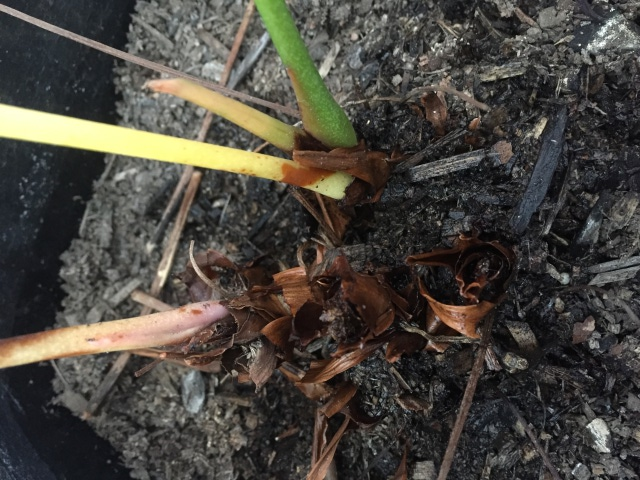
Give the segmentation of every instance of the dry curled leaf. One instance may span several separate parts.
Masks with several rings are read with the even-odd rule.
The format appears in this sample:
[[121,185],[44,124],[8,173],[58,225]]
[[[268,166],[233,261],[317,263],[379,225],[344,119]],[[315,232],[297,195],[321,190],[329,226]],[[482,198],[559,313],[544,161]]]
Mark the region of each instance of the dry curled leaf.
[[360,363],[372,354],[383,344],[387,341],[387,338],[378,338],[368,342],[360,348],[357,348],[349,352],[340,355],[335,358],[316,361],[311,363],[311,367],[302,380],[303,383],[319,383],[327,381],[339,374]]
[[307,302],[299,309],[292,322],[291,340],[297,341],[298,345],[304,348],[315,339],[326,335],[327,331],[327,326],[321,319],[323,312],[323,307],[313,302]]
[[326,447],[327,441],[326,434],[328,427],[328,418],[318,409],[316,408],[314,418],[314,428],[312,450],[311,461],[311,465],[315,465],[320,457],[321,453]]
[[445,136],[445,128],[448,115],[448,112],[446,104],[436,92],[429,92],[421,98],[421,102],[425,110],[425,117],[433,126],[438,136]]
[[305,372],[289,362],[283,362],[279,368],[280,372],[309,399],[313,401],[326,401],[335,392],[335,388],[325,383],[302,383],[301,381],[305,374]]
[[378,278],[358,273],[353,270],[344,256],[338,256],[327,273],[340,279],[343,298],[353,306],[374,336],[377,336],[389,328],[395,317],[395,311],[388,291]]
[[288,269],[273,275],[273,282],[280,287],[285,301],[291,310],[293,315],[308,301],[312,298],[308,278],[304,267],[297,267]]
[[324,480],[337,448],[338,443],[344,434],[350,422],[349,418],[345,418],[342,424],[329,443],[320,455],[317,462],[312,467],[307,477],[307,480]]
[[420,278],[420,291],[439,320],[464,335],[474,338],[479,338],[476,328],[481,319],[503,299],[507,286],[515,273],[516,257],[512,250],[496,242],[485,242],[474,236],[460,235],[452,249],[438,249],[427,253],[410,256],[407,260],[408,265],[443,266],[453,273],[458,289],[459,301],[438,301],[423,282]]
[[477,328],[479,323],[497,304],[485,300],[477,304],[469,305],[453,305],[442,303],[432,297],[424,286],[421,280],[421,292],[427,300],[431,308],[437,317],[444,323],[458,332],[471,338],[480,338]]
[[396,402],[404,409],[406,410],[423,412],[427,415],[429,415],[433,407],[433,403],[421,398],[415,396],[410,394],[403,394],[396,398]]
[[329,418],[339,412],[349,403],[356,393],[357,388],[352,382],[344,382],[326,404],[319,408],[319,412]]
[[284,352],[289,353],[293,350],[293,345],[290,341],[292,326],[292,322],[293,318],[289,316],[284,316],[270,322],[265,326],[262,329],[260,333],[266,337],[271,342]]
[[249,367],[249,376],[256,386],[256,390],[258,390],[268,381],[277,365],[277,361],[275,347],[272,343],[265,339],[264,339],[258,349],[255,357]]
[[400,359],[403,354],[410,354],[424,349],[427,343],[426,339],[418,334],[406,332],[397,332],[390,340],[387,346],[385,357],[388,362],[393,363]]

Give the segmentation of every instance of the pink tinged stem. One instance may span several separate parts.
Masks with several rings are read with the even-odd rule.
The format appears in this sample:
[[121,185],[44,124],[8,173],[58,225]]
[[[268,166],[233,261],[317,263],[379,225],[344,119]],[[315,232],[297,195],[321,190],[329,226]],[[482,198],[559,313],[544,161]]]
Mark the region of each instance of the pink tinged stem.
[[174,310],[138,317],[101,323],[63,328],[5,339],[0,339],[0,368],[4,368],[58,358],[107,352],[149,348],[179,343],[188,339],[203,329],[228,316],[230,312],[222,305],[215,302],[201,302],[184,306]]

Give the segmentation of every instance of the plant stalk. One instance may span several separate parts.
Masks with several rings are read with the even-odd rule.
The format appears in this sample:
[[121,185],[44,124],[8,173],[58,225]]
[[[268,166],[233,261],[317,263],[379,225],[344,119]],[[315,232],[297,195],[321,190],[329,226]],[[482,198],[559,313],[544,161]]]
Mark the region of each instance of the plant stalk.
[[149,81],[144,85],[155,92],[170,94],[186,100],[208,110],[217,115],[222,117],[272,144],[283,151],[290,153],[294,149],[296,137],[302,137],[306,135],[302,129],[287,124],[240,102],[184,79],[162,79]]
[[304,129],[328,148],[353,147],[357,145],[357,136],[348,118],[343,110],[334,99],[324,83],[317,70],[300,35],[284,0],[255,0],[256,6],[278,53],[291,79],[302,117]]
[[0,369],[42,361],[60,358],[117,351],[134,350],[175,344],[187,340],[200,331],[228,316],[228,311],[221,303],[211,302],[200,302],[172,310],[134,318],[63,328],[19,336],[0,340]]
[[344,197],[346,188],[354,179],[344,172],[335,172],[303,166],[296,162],[262,154],[188,140],[116,126],[0,104],[0,137],[55,145],[184,164],[193,166],[249,175],[282,182],[312,190],[337,200]]

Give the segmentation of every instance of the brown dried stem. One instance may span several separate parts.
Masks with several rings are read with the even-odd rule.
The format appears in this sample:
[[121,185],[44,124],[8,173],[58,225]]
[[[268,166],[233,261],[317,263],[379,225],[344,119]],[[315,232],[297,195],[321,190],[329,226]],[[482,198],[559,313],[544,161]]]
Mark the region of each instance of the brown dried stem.
[[503,393],[503,397],[511,410],[518,420],[537,451],[541,457],[551,476],[555,480],[561,480],[561,476],[551,461],[550,457],[545,450],[539,443],[535,434],[525,419],[512,402],[509,401],[507,397]]
[[219,83],[223,86],[226,85],[231,73],[232,67],[237,57],[238,52],[245,36],[247,28],[255,10],[255,5],[254,0],[250,0],[246,8],[239,27],[236,33],[232,47],[229,54]]
[[56,34],[63,37],[123,60],[133,63],[158,72],[187,79],[212,90],[252,103],[272,109],[297,118],[301,115],[294,109],[263,100],[253,96],[232,90],[211,82],[186,74],[174,69],[121,51],[80,35],[74,33],[51,24],[4,5],[0,4],[0,11],[38,27]]
[[494,318],[494,314],[490,314],[485,318],[485,322],[482,328],[482,340],[476,353],[476,357],[471,372],[461,403],[460,407],[443,459],[437,479],[438,480],[446,480],[452,465],[461,434],[470,409],[478,382],[483,370],[483,365],[490,338]]

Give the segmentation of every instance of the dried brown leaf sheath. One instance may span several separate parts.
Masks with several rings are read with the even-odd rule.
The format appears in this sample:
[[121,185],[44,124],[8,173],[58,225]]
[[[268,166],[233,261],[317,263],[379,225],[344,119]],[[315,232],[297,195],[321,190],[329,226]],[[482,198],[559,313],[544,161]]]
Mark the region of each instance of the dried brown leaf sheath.
[[356,393],[357,388],[352,382],[344,382],[325,405],[319,408],[319,411],[328,418],[330,418],[334,415],[342,410],[352,399]]
[[346,172],[365,183],[366,188],[353,195],[347,194],[347,203],[352,205],[359,203],[374,202],[378,200],[390,175],[390,167],[387,161],[387,155],[382,152],[368,150],[362,140],[357,147],[349,148],[339,148],[326,152],[314,150],[293,150],[293,160],[304,166],[320,168],[325,170]]
[[273,276],[274,283],[280,287],[285,300],[290,309],[294,316],[300,308],[308,301],[312,298],[311,291],[305,268],[301,267],[296,267],[278,273]]
[[446,123],[448,115],[447,107],[445,103],[436,92],[429,92],[421,98],[421,102],[425,110],[425,117],[433,126],[438,136],[444,136]]
[[311,367],[301,382],[308,383],[322,383],[358,364],[367,358],[389,339],[386,338],[379,338],[367,342],[362,348],[358,348],[333,359],[312,362]]
[[440,249],[430,252],[408,257],[406,262],[410,265],[441,266],[450,270],[454,275],[462,305],[439,302],[428,290],[424,282],[420,279],[420,291],[439,320],[464,335],[474,338],[479,338],[476,328],[481,319],[503,299],[507,286],[515,272],[516,257],[512,250],[501,245],[497,242],[485,242],[473,236],[465,236],[461,235],[452,249]]
[[344,299],[352,304],[360,317],[375,336],[379,335],[390,327],[395,315],[395,311],[387,290],[376,277],[357,273],[353,270],[344,256],[339,256],[327,272],[329,276],[335,276],[340,278]]
[[255,384],[257,389],[259,389],[268,381],[277,365],[276,351],[275,347],[272,343],[265,339],[259,348],[256,356],[249,368],[249,375],[251,379]]
[[307,476],[307,480],[324,480],[337,448],[338,443],[344,434],[350,422],[349,418],[345,418],[342,424],[329,443],[322,452],[317,462],[313,465],[311,470]]

